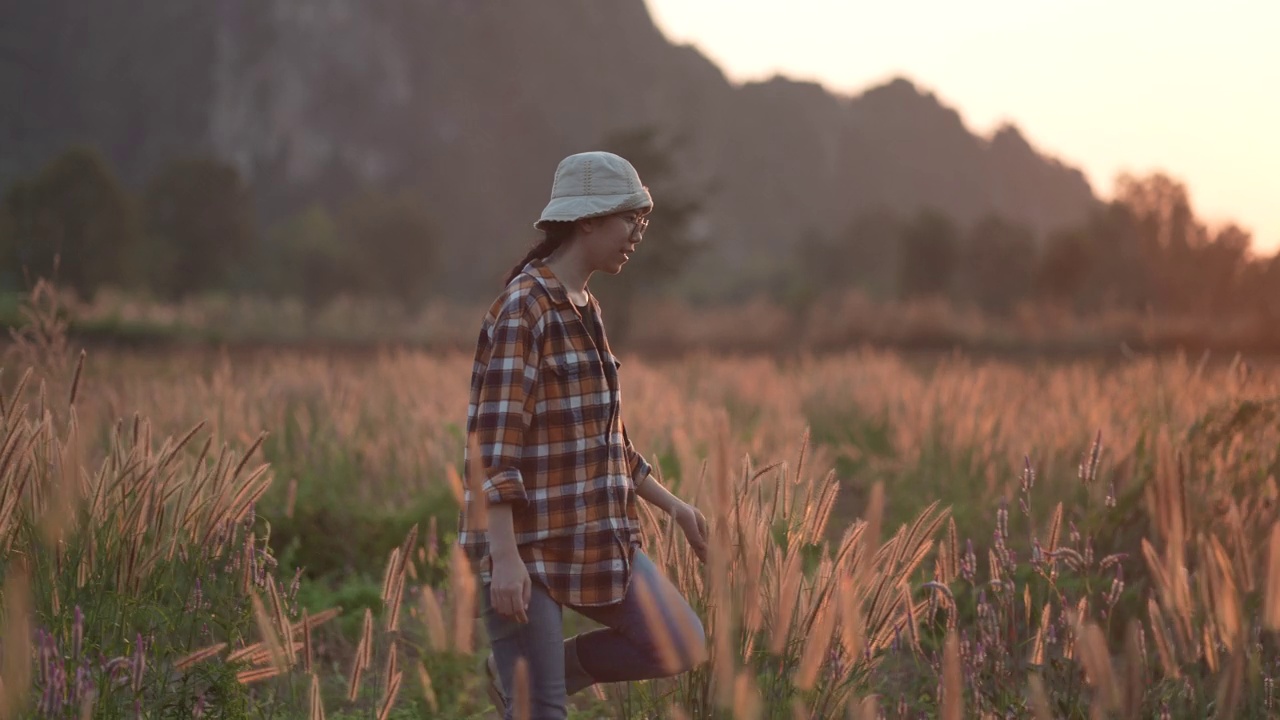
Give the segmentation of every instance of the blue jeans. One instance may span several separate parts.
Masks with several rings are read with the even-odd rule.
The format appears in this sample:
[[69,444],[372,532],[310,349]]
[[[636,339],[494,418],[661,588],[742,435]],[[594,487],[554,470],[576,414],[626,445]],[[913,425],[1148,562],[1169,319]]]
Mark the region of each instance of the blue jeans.
[[[513,715],[516,660],[523,657],[529,666],[530,720],[567,718],[567,697],[598,682],[619,682],[668,677],[690,670],[706,658],[706,643],[703,625],[687,601],[644,553],[636,550],[632,565],[632,579],[624,600],[608,606],[570,606],[574,611],[606,627],[564,639],[561,607],[538,582],[534,582],[525,625],[492,609],[488,584],[481,591],[482,612],[509,707],[504,718],[511,720]],[[651,627],[647,617],[661,618],[658,625]],[[646,593],[653,603],[644,602]]]

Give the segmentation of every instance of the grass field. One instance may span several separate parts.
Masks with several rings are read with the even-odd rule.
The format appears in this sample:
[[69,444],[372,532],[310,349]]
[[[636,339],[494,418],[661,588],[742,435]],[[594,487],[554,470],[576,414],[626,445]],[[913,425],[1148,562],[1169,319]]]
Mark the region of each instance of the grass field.
[[[1122,362],[1010,363],[865,351],[781,360],[696,355],[661,363],[623,357],[624,408],[632,438],[678,494],[701,505],[713,524],[713,557],[702,567],[661,518],[647,517],[649,551],[689,597],[708,627],[711,661],[676,680],[607,687],[575,701],[574,717],[1272,717],[1280,608],[1280,532],[1275,524],[1280,453],[1280,372],[1235,358],[1136,357]],[[481,684],[485,637],[473,613],[477,589],[453,547],[470,357],[402,352],[341,356],[279,352],[232,355],[205,351],[79,354],[62,342],[55,322],[9,347],[0,379],[0,568],[4,578],[0,718],[22,706],[33,717],[308,717],[493,717]]]

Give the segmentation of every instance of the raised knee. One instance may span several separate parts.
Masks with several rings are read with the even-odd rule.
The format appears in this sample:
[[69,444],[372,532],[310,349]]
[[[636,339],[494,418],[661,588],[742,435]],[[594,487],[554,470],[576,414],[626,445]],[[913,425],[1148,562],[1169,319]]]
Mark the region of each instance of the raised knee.
[[676,630],[675,644],[679,660],[677,674],[692,670],[704,663],[708,657],[707,641],[704,627],[700,619],[694,613],[689,613],[684,622],[680,623]]

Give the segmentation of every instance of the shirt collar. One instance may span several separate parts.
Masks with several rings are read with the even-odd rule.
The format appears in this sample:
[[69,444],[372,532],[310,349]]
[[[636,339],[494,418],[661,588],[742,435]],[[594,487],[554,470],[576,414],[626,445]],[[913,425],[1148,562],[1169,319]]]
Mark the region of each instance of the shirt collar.
[[[525,271],[543,285],[555,303],[559,305],[574,306],[568,295],[564,286],[555,274],[547,265],[544,258],[531,260],[525,267]],[[597,301],[594,295],[587,289],[588,305],[593,308],[597,308]]]

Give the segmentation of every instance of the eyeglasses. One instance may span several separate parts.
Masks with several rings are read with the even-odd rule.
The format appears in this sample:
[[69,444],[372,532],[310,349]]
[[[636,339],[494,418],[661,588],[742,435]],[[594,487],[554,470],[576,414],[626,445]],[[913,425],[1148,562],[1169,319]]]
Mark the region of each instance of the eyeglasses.
[[642,215],[631,218],[624,217],[623,219],[632,225],[632,233],[639,231],[642,235],[649,225],[648,217]]

